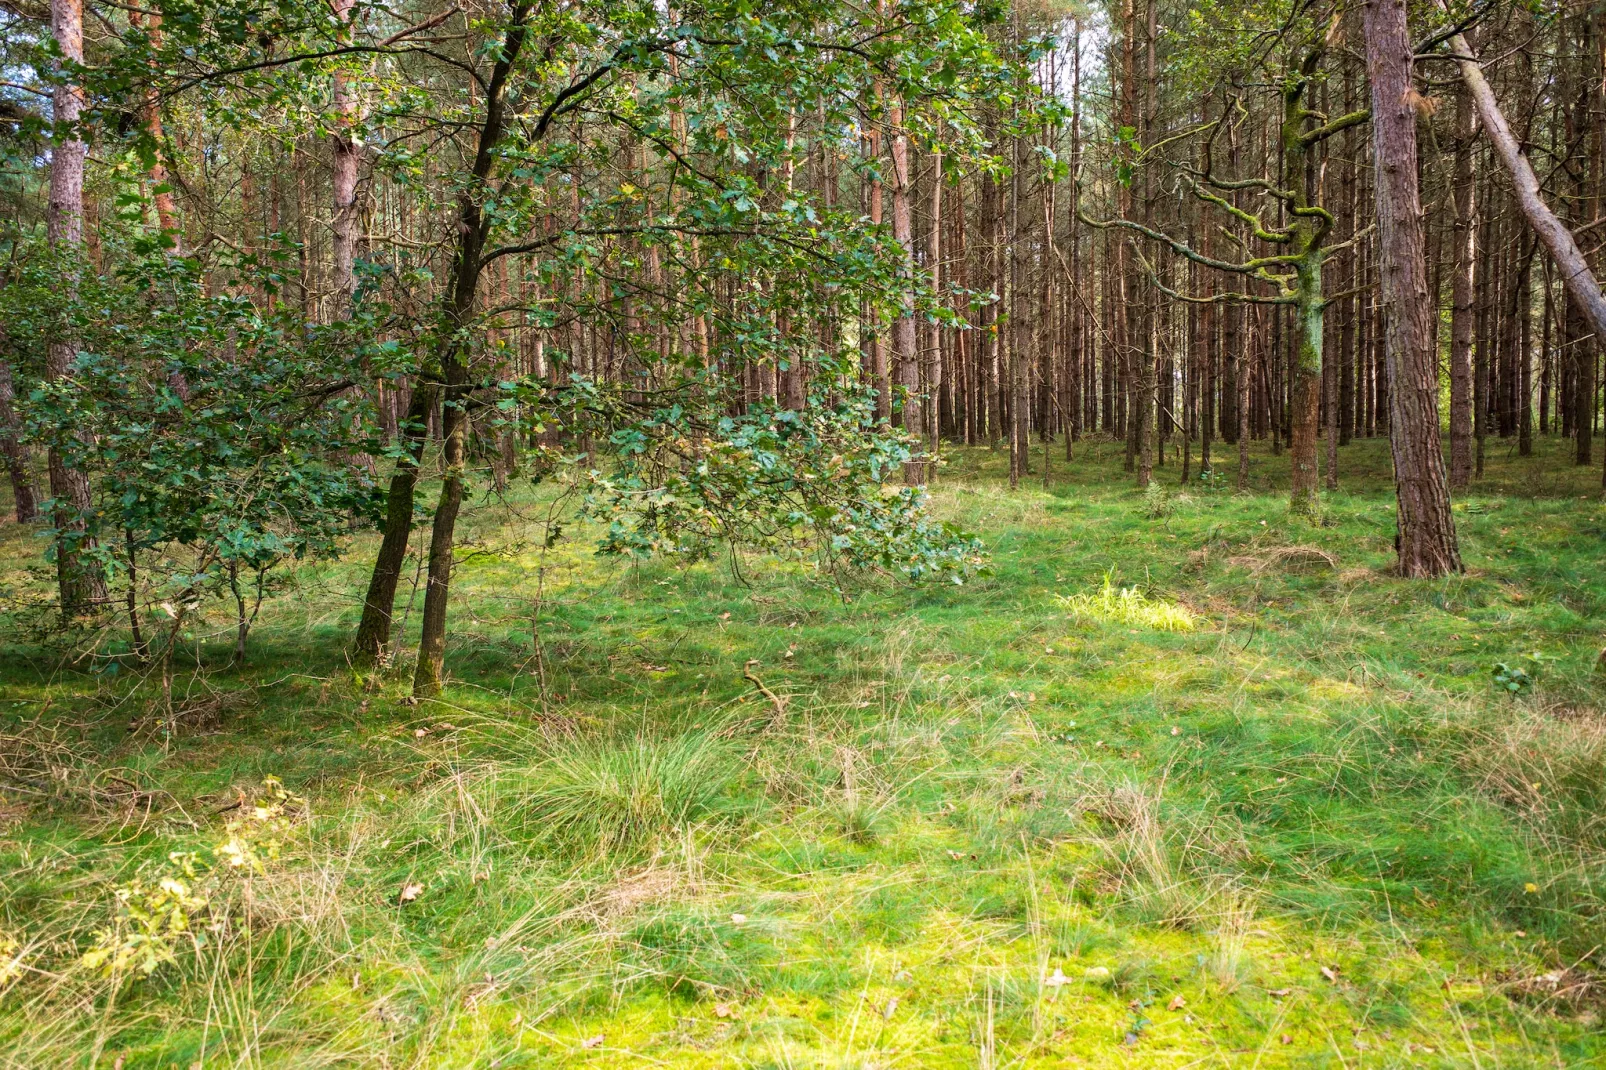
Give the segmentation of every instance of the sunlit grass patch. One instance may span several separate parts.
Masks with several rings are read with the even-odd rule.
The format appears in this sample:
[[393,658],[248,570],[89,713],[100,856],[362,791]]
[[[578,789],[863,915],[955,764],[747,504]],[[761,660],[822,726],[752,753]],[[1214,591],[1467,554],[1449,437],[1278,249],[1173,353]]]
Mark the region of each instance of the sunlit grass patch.
[[1060,601],[1074,616],[1083,619],[1170,632],[1193,631],[1197,624],[1198,617],[1185,606],[1149,596],[1137,587],[1116,587],[1107,573],[1098,592],[1091,594],[1083,593],[1060,597]]

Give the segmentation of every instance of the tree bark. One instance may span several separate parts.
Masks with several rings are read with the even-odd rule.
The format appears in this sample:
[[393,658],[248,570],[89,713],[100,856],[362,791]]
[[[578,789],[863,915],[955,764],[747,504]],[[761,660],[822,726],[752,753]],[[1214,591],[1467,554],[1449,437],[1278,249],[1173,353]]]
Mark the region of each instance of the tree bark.
[[926,482],[925,457],[922,445],[925,433],[914,308],[915,269],[911,193],[912,183],[907,132],[903,128],[902,101],[895,101],[889,110],[890,152],[893,179],[892,194],[893,236],[900,249],[900,273],[902,280],[899,314],[893,324],[892,347],[895,380],[904,392],[903,425],[906,434],[916,439],[915,452],[904,466],[904,479],[910,486]]
[[[876,395],[875,409],[878,422],[887,423],[891,418],[891,397],[886,346],[879,324],[873,312],[866,326],[869,332],[868,354],[870,365],[869,372]],[[883,184],[879,177],[881,154],[881,132],[879,124],[872,124],[867,133],[867,152],[874,164],[873,176],[868,185],[868,213],[871,226],[879,229],[883,221]],[[882,87],[878,81],[874,92],[878,101],[882,95]]]
[[[147,172],[159,228],[164,234],[170,235],[178,248],[178,227],[175,203],[172,191],[168,186],[168,173],[163,157],[163,130],[160,109],[160,97],[156,88],[152,85],[143,92],[140,108],[140,120],[152,142],[151,164]],[[130,27],[146,29],[150,46],[154,50],[160,49],[162,16],[159,12],[146,13],[130,8],[128,15]]]
[[365,598],[363,612],[353,645],[352,661],[359,666],[371,665],[387,656],[391,648],[391,632],[393,609],[402,566],[406,556],[414,514],[414,497],[422,455],[427,441],[428,421],[437,396],[435,388],[418,382],[412,391],[408,409],[399,429],[405,443],[403,456],[399,459],[388,490],[385,528]]
[[472,182],[459,193],[456,247],[440,332],[438,364],[442,372],[442,424],[444,476],[432,526],[421,636],[413,687],[415,698],[438,695],[444,682],[444,652],[456,522],[464,494],[470,374],[467,332],[484,264],[485,246],[491,223],[478,201],[495,165],[495,150],[506,124],[506,82],[528,35],[528,6],[514,7],[506,36],[485,91],[485,112],[471,174]]
[[[63,281],[68,291],[76,291],[74,278],[82,259],[83,229],[83,186],[87,146],[76,129],[84,104],[83,88],[65,77],[53,89],[53,110],[57,136],[52,149],[47,216],[47,239],[60,255],[69,277]],[[90,483],[85,473],[71,466],[59,447],[52,445],[47,454],[50,489],[54,501],[55,550],[60,607],[65,618],[79,615],[107,599],[105,576],[81,555],[90,537],[87,523],[93,507]],[[51,0],[52,33],[62,58],[71,63],[83,63],[82,0]],[[68,377],[75,350],[74,341],[64,338],[51,341],[46,352],[46,380],[57,381]]]
[[1461,34],[1449,38],[1450,51],[1457,58],[1462,77],[1476,107],[1485,132],[1511,182],[1513,193],[1526,220],[1559,269],[1564,286],[1598,337],[1606,338],[1606,298],[1576,243],[1571,232],[1543,201],[1537,177],[1511,130],[1475,55]]
[[1433,349],[1432,306],[1427,289],[1423,226],[1418,184],[1416,113],[1417,92],[1412,83],[1412,46],[1408,33],[1405,0],[1371,0],[1364,15],[1367,67],[1371,89],[1382,300],[1386,309],[1385,360],[1388,372],[1389,428],[1397,491],[1398,571],[1406,577],[1433,577],[1462,571],[1440,441],[1437,366]]
[[1249,471],[1249,451],[1251,410],[1250,406],[1251,380],[1255,354],[1260,338],[1258,309],[1246,309],[1241,310],[1245,320],[1247,342],[1244,355],[1235,362],[1235,412],[1237,421],[1236,438],[1238,467],[1236,488],[1239,493],[1248,491]]
[[[343,315],[356,289],[354,269],[359,216],[356,198],[361,146],[354,133],[358,112],[358,103],[345,71],[337,68],[333,75],[332,100],[335,128],[330,137],[333,160],[331,179],[333,207],[331,226],[333,253],[334,283]],[[349,40],[351,15],[356,0],[331,0],[332,11],[340,26],[341,40]]]
[[1472,352],[1474,317],[1474,271],[1476,251],[1474,211],[1475,191],[1471,141],[1475,135],[1474,113],[1470,94],[1463,89],[1456,99],[1453,193],[1455,216],[1454,223],[1450,365],[1450,429],[1451,445],[1449,481],[1450,488],[1466,488],[1471,481],[1473,462],[1473,377]]
[[38,514],[37,501],[31,468],[30,451],[20,439],[20,422],[14,407],[15,393],[12,369],[9,362],[0,357],[0,453],[3,453],[13,492],[15,516],[18,523],[27,523],[36,519]]
[[[939,403],[944,384],[944,366],[941,325],[933,320],[926,328],[921,363],[925,370],[924,379],[928,402],[926,425],[927,461],[922,481],[929,481],[933,474],[932,465],[940,446],[942,423]],[[926,255],[930,286],[934,295],[939,294],[942,283],[941,265],[942,249],[941,241],[943,181],[943,157],[940,149],[932,155],[932,179]]]

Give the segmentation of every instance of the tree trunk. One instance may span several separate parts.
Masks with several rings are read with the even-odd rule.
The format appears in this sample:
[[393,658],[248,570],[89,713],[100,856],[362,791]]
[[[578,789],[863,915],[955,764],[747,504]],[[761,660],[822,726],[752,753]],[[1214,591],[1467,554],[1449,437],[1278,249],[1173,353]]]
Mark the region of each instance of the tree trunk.
[[[147,173],[159,229],[178,245],[178,227],[173,192],[168,186],[168,175],[163,156],[163,133],[158,90],[152,85],[143,92],[140,108],[140,120],[152,144],[151,164]],[[162,15],[158,12],[147,13],[131,8],[128,13],[129,25],[136,29],[145,28],[152,51],[160,49]]]
[[1453,186],[1455,218],[1454,223],[1450,367],[1450,424],[1451,452],[1449,484],[1453,488],[1466,488],[1471,481],[1473,462],[1473,372],[1472,361],[1475,246],[1474,201],[1474,179],[1471,143],[1475,133],[1473,109],[1469,93],[1464,90],[1457,94]]
[[1437,368],[1433,347],[1432,310],[1427,287],[1422,214],[1419,197],[1415,100],[1419,97],[1412,83],[1412,44],[1408,35],[1405,0],[1371,0],[1364,15],[1367,64],[1372,100],[1372,124],[1375,155],[1379,261],[1386,318],[1385,360],[1388,371],[1389,428],[1397,491],[1398,569],[1404,577],[1432,577],[1462,571],[1440,443]]
[[444,477],[432,524],[427,566],[428,577],[421,626],[421,636],[412,692],[417,697],[430,697],[440,693],[444,679],[444,654],[450,581],[454,562],[455,525],[463,498],[468,419],[466,410],[468,369],[465,361],[455,358],[448,364],[442,409]]
[[[887,423],[891,418],[891,398],[886,347],[877,318],[873,312],[866,326],[869,332],[868,352],[870,365],[869,372],[876,395],[875,409],[878,422]],[[879,229],[883,221],[883,185],[879,177],[881,154],[881,131],[879,125],[872,125],[867,133],[867,152],[874,164],[873,175],[868,185],[868,215],[872,227]],[[882,94],[879,81],[874,89],[878,101]]]
[[410,537],[414,511],[414,497],[422,455],[427,442],[428,422],[437,395],[434,387],[418,382],[412,391],[408,409],[399,429],[405,443],[405,452],[398,462],[389,487],[384,534],[371,576],[352,652],[352,661],[359,666],[370,665],[386,657],[391,647],[391,624],[396,592]]
[[1251,411],[1249,400],[1251,395],[1251,377],[1254,364],[1253,357],[1260,340],[1258,308],[1254,311],[1243,309],[1247,338],[1246,353],[1235,362],[1235,411],[1237,420],[1236,435],[1238,465],[1236,489],[1240,492],[1247,492],[1249,476],[1249,445],[1251,437],[1250,425]]
[[[928,401],[928,414],[926,420],[926,439],[928,459],[922,481],[929,481],[933,474],[931,461],[935,458],[940,446],[942,423],[939,402],[944,387],[943,328],[937,321],[927,324],[921,362],[925,369],[924,384]],[[934,295],[939,294],[942,283],[941,265],[942,245],[941,241],[943,180],[943,154],[939,151],[932,155],[932,178],[926,254],[930,285]]]
[[1473,52],[1462,35],[1456,34],[1449,39],[1449,44],[1477,110],[1485,132],[1512,184],[1513,193],[1526,220],[1561,271],[1563,285],[1597,336],[1606,339],[1606,298],[1567,226],[1552,213],[1542,198],[1538,180],[1514,135]]
[[1296,266],[1296,355],[1291,386],[1292,424],[1290,446],[1290,510],[1298,515],[1315,516],[1320,508],[1317,437],[1323,369],[1323,346],[1322,251],[1319,246],[1306,254]]
[[15,516],[18,523],[27,523],[36,519],[38,514],[29,449],[20,439],[21,425],[14,407],[15,391],[11,364],[0,357],[0,453],[3,453],[13,492]]
[[[46,237],[59,254],[69,277],[63,281],[68,291],[76,291],[74,279],[82,258],[83,230],[83,186],[87,146],[76,131],[85,98],[81,87],[65,77],[53,89],[53,111],[57,134],[51,155]],[[70,465],[59,447],[51,446],[47,455],[50,489],[54,501],[55,550],[60,607],[65,618],[81,614],[107,599],[105,576],[81,555],[89,536],[88,521],[93,505],[88,475]],[[80,64],[84,61],[82,15],[82,0],[51,0],[52,33],[63,61]],[[68,377],[76,348],[72,340],[63,338],[51,341],[46,352],[46,379],[53,382]]]
[[[333,207],[331,226],[335,290],[342,305],[339,314],[344,315],[345,309],[356,289],[354,269],[359,216],[356,198],[361,147],[354,134],[358,104],[345,70],[337,69],[333,75],[332,98],[335,127],[330,137],[333,161],[331,178]],[[341,27],[339,32],[343,41],[350,38],[350,19],[356,0],[330,0],[332,11]]]
[[456,248],[441,322],[438,363],[442,373],[442,427],[444,476],[432,526],[420,645],[413,686],[414,697],[430,697],[440,692],[444,679],[444,652],[456,523],[464,493],[470,377],[470,341],[465,336],[475,306],[478,284],[485,267],[485,246],[491,224],[478,201],[495,165],[494,149],[504,132],[507,78],[527,37],[527,5],[513,8],[509,28],[485,92],[485,112],[472,171],[473,184],[459,193]]
[[[892,346],[895,380],[904,393],[903,429],[920,444],[924,437],[924,408],[922,404],[917,333],[914,311],[914,240],[911,197],[912,181],[907,134],[903,127],[902,101],[895,101],[889,111],[891,165],[893,176],[892,198],[893,236],[900,249],[900,274],[902,281],[899,313],[893,325]],[[904,479],[910,486],[926,482],[925,460],[922,447],[917,444],[912,447],[916,452],[904,466]]]

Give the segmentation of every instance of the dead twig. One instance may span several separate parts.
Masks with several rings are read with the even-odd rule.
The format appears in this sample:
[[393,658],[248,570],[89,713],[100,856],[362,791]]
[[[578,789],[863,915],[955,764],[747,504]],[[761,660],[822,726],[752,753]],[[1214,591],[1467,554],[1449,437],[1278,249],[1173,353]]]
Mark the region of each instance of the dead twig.
[[774,708],[774,714],[771,720],[771,726],[779,724],[784,718],[786,714],[786,700],[776,694],[752,671],[753,667],[761,663],[756,659],[751,659],[744,664],[743,677],[754,685],[761,695],[769,701]]

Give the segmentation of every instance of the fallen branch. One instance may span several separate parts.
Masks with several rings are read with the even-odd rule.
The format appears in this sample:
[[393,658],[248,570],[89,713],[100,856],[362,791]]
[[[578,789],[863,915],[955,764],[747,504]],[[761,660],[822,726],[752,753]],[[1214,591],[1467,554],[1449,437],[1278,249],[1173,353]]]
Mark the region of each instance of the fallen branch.
[[762,680],[753,673],[752,668],[760,663],[756,658],[745,662],[743,673],[743,677],[754,685],[757,690],[773,705],[775,711],[771,724],[777,724],[786,716],[786,701],[766,686]]

